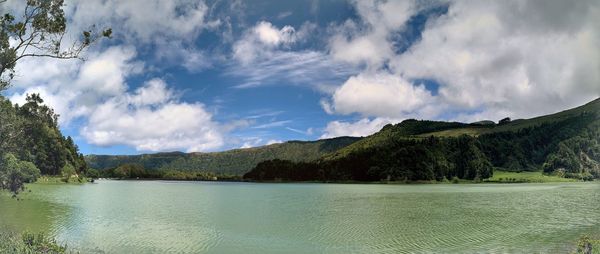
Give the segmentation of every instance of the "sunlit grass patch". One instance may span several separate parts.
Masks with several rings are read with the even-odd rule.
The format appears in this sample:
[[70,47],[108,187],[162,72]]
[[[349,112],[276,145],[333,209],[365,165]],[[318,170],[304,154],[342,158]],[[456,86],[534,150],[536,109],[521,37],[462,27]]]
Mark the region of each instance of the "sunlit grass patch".
[[546,175],[541,171],[529,171],[515,172],[495,170],[493,174],[493,177],[486,179],[486,182],[511,183],[533,183],[556,182],[573,182],[578,180],[570,178],[565,178],[553,175]]

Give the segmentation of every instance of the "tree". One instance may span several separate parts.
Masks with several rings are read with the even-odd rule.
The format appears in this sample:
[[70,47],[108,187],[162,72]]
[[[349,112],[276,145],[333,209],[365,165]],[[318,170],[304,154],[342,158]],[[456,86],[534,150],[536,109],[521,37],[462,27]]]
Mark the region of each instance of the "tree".
[[61,170],[61,174],[63,177],[63,181],[68,183],[70,178],[76,173],[75,169],[70,163],[66,163]]
[[6,189],[10,191],[16,195],[25,188],[23,184],[27,183],[35,182],[40,175],[40,171],[33,163],[19,160],[12,154],[9,153],[0,158],[0,189]]
[[507,117],[502,119],[501,119],[498,124],[500,125],[508,123],[511,121],[511,118]]
[[[7,189],[15,193],[23,189],[24,183],[34,181],[40,173],[57,175],[68,163],[76,171],[84,172],[87,167],[82,155],[77,152],[77,148],[69,138],[63,137],[58,128],[57,120],[58,116],[49,107],[42,105],[43,101],[39,95],[33,94],[27,96],[27,103],[21,107],[14,105],[0,94],[0,190]],[[60,59],[81,59],[81,53],[94,42],[103,37],[111,37],[112,29],[98,31],[93,27],[87,31],[83,31],[78,38],[71,42],[64,40],[67,30],[67,20],[62,8],[64,0],[13,0],[13,3],[25,4],[23,12],[18,14],[8,13],[0,16],[0,93],[8,87],[15,73],[15,67],[20,60],[29,57],[46,57]],[[5,0],[0,0],[0,5],[7,5],[12,2]]]
[[[112,33],[111,28],[98,32],[93,28],[82,32],[79,39],[69,45],[65,45],[65,36],[67,32],[66,18],[63,10],[64,0],[26,0],[25,8],[22,14],[18,15],[7,13],[0,18],[0,91],[9,86],[10,82],[14,76],[14,69],[18,61],[27,57],[47,57],[61,59],[75,59],[80,58],[82,51],[98,39],[102,37],[110,37]],[[7,0],[3,0],[0,4],[6,4]]]

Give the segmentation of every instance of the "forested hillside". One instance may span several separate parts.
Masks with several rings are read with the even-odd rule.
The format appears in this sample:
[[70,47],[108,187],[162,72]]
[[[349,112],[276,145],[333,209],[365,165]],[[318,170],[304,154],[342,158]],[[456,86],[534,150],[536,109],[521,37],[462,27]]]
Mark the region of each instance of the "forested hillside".
[[0,95],[0,187],[8,189],[14,192],[18,192],[23,183],[35,180],[40,174],[51,175],[64,174],[68,176],[77,173],[85,172],[87,167],[83,155],[78,152],[78,148],[70,137],[64,137],[58,127],[58,117],[52,109],[43,104],[42,98],[37,94],[27,96],[26,103],[22,105],[13,104],[7,99]]
[[481,180],[492,176],[494,168],[516,171],[527,170],[538,170],[562,176],[583,179],[600,178],[600,98],[583,106],[551,115],[524,120],[511,121],[507,117],[498,124],[468,124],[427,121],[407,120],[395,125],[387,125],[380,131],[355,143],[312,162],[302,163],[280,160],[264,161],[243,177],[248,179],[261,180],[349,180],[368,181],[389,180],[442,180],[454,178]]
[[101,170],[105,170],[117,167],[124,164],[135,164],[140,165],[147,171],[175,171],[212,173],[222,175],[241,175],[247,172],[260,162],[273,159],[279,159],[288,160],[296,162],[305,161],[313,161],[328,153],[330,153],[356,142],[361,138],[349,137],[338,137],[340,138],[327,139],[315,141],[292,141],[260,147],[244,149],[236,149],[222,152],[204,153],[183,153],[179,152],[136,155],[113,156],[109,155],[89,155],[84,157],[90,167]]

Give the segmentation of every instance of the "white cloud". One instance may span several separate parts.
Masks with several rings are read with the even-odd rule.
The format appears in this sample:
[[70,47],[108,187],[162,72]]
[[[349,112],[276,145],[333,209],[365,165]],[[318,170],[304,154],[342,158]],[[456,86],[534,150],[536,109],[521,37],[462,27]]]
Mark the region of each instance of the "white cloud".
[[254,137],[246,137],[248,138],[243,138],[244,141],[240,147],[241,149],[245,149],[259,146],[264,145],[263,139],[262,138]]
[[206,111],[204,105],[197,103],[192,104],[178,101],[171,91],[167,89],[163,80],[155,79],[148,82],[133,93],[122,97],[115,97],[98,106],[92,113],[87,124],[82,128],[81,133],[91,144],[104,146],[122,144],[132,146],[141,151],[155,151],[178,150],[183,149],[189,152],[204,151],[218,148],[223,145],[223,138],[217,123],[212,120],[212,115]]
[[247,88],[266,85],[289,84],[307,84],[313,88],[326,92],[330,92],[332,84],[357,72],[356,67],[333,60],[327,53],[309,49],[294,50],[301,42],[305,41],[316,28],[315,24],[306,22],[297,30],[289,25],[279,28],[266,21],[262,21],[246,31],[242,37],[232,45],[232,57],[236,61],[227,67],[226,74],[244,78],[243,82],[234,87],[239,88]]
[[213,57],[207,57],[206,51],[196,48],[196,41],[200,34],[206,31],[213,31],[224,25],[221,19],[212,17],[209,13],[210,9],[204,1],[184,0],[165,1],[159,0],[132,0],[128,1],[112,0],[97,0],[75,1],[66,1],[64,9],[69,21],[68,28],[74,34],[70,37],[78,36],[81,31],[89,29],[95,25],[99,28],[111,27],[113,31],[113,41],[129,45],[134,45],[139,48],[155,48],[152,52],[155,56],[153,67],[159,69],[167,67],[180,65],[190,72],[197,72],[212,66]]
[[279,49],[288,47],[295,43],[304,39],[314,27],[314,24],[306,23],[297,31],[293,26],[285,26],[280,29],[274,26],[270,22],[264,21],[259,22],[253,27],[247,30],[241,38],[233,44],[232,49],[233,58],[244,65],[250,64],[257,60],[259,60],[271,57],[275,53],[277,53]]
[[478,117],[497,117],[499,112],[518,118],[550,113],[581,104],[600,95],[600,50],[597,46],[600,42],[600,29],[598,25],[600,9],[597,1],[580,1],[574,4],[558,1],[526,1],[478,2],[458,1],[451,4],[447,14],[428,24],[421,41],[412,46],[407,52],[394,58],[391,65],[395,73],[401,73],[408,78],[428,78],[438,80],[442,85],[439,90],[439,98],[455,109],[483,109],[483,113],[478,113]]
[[244,78],[244,82],[235,86],[237,88],[248,88],[265,85],[270,85],[285,84],[283,85],[307,84],[325,92],[330,92],[330,85],[357,72],[356,68],[345,64],[341,64],[334,61],[324,53],[316,51],[307,50],[305,51],[282,51],[270,53],[270,57],[263,59],[252,64],[245,65],[235,64],[228,67],[227,74]]
[[99,54],[93,54],[88,61],[84,62],[79,71],[76,83],[80,89],[93,91],[99,95],[116,95],[121,94],[126,91],[127,87],[124,81],[128,76],[139,73],[143,70],[143,63],[132,61],[136,55],[135,49],[131,47],[112,47]]
[[405,23],[416,11],[416,7],[414,1],[354,1],[355,8],[361,19],[362,23],[356,23],[356,21],[348,20],[342,25],[337,28],[337,33],[329,39],[330,53],[335,59],[355,64],[367,64],[368,67],[379,67],[394,54],[393,44],[390,37],[392,32],[396,32],[402,29]]
[[[384,118],[438,118],[472,121],[487,119],[497,120],[503,117],[524,118],[550,113],[580,105],[600,96],[600,26],[600,1],[580,1],[573,3],[558,1],[450,1],[447,14],[428,19],[421,38],[403,52],[395,52],[391,41],[409,17],[425,7],[405,3],[400,9],[398,19],[389,19],[384,12],[395,9],[386,5],[400,3],[393,1],[361,1],[354,3],[360,17],[360,21],[348,21],[337,27],[329,42],[330,54],[337,59],[364,66],[362,73],[351,78],[337,88],[330,99],[321,100],[321,104],[326,112],[343,114],[358,113],[364,116]],[[430,91],[413,80],[433,80],[440,84],[436,91]],[[327,129],[336,129],[341,126],[351,128],[351,123],[331,122]],[[325,136],[331,136],[334,131],[327,131]]]
[[75,60],[62,62],[58,60],[45,58],[28,58],[18,64],[16,70],[19,75],[13,82],[14,86],[12,90],[11,100],[18,103],[24,103],[25,94],[40,93],[48,105],[53,108],[61,116],[59,120],[61,124],[67,124],[74,118],[85,116],[101,101],[108,97],[122,95],[127,89],[125,78],[140,73],[143,69],[143,64],[133,60],[136,54],[135,50],[130,47],[114,46],[100,53],[94,52],[90,53],[91,58],[84,62]]
[[309,136],[313,135],[314,131],[314,129],[313,128],[309,128],[304,131],[305,130],[295,129],[297,128],[286,127],[287,130],[300,134],[304,135]]
[[[48,68],[51,75],[45,78],[37,75],[27,75],[28,79],[15,79],[15,90],[22,90],[12,94],[11,100],[18,103],[24,103],[26,94],[40,93],[46,104],[54,108],[60,116],[59,120],[62,126],[68,124],[75,118],[81,118],[83,123],[79,133],[91,144],[106,146],[119,144],[131,146],[140,151],[169,151],[173,150],[200,151],[215,150],[223,145],[223,134],[236,127],[223,126],[212,120],[212,116],[201,103],[187,103],[178,101],[178,92],[172,90],[162,79],[150,79],[140,87],[132,91],[126,80],[140,73],[143,69],[143,63],[134,60],[136,53],[134,48],[129,47],[115,46],[100,53],[92,52],[89,60],[85,62],[73,62],[73,65],[52,64],[55,60],[32,59],[19,65],[21,73],[38,64],[42,68]],[[62,66],[57,68],[52,66]]]
[[400,122],[397,120],[385,118],[376,118],[372,119],[364,118],[355,122],[333,121],[328,123],[325,129],[323,135],[319,138],[330,138],[342,136],[347,136],[362,137],[370,135],[382,129],[386,124]]
[[280,29],[275,28],[270,22],[260,21],[254,28],[253,32],[257,37],[259,41],[265,44],[274,46],[283,45],[289,44],[295,42],[297,38],[295,29],[291,26],[285,26]]
[[434,96],[426,89],[424,85],[414,85],[397,76],[389,74],[362,74],[350,78],[333,93],[331,106],[325,104],[325,110],[343,114],[359,113],[365,116],[392,117],[398,118],[417,113],[420,115],[433,113],[428,111],[430,110],[429,105],[435,102]]
[[113,27],[116,36],[122,39],[140,42],[151,42],[158,38],[176,38],[194,40],[201,30],[211,28],[219,24],[219,20],[207,20],[207,14],[208,8],[204,1],[180,0],[172,1],[150,0],[132,0],[128,1],[110,0],[95,0],[91,1],[68,1],[65,5],[65,11],[68,17],[77,22],[72,28],[79,31],[87,28],[95,24]]
[[266,143],[266,145],[277,144],[282,143],[285,141],[279,140],[268,140]]
[[258,125],[251,127],[254,129],[264,129],[276,127],[281,127],[286,125],[287,124],[293,122],[290,120],[283,120],[281,121],[274,121],[267,123]]

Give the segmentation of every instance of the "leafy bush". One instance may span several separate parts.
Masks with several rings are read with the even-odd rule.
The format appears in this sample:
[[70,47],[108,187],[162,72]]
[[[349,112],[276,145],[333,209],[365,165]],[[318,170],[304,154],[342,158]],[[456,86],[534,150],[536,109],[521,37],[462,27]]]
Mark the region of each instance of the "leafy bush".
[[67,253],[67,246],[58,244],[56,240],[42,233],[36,234],[26,232],[20,235],[6,232],[0,232],[0,253],[13,254],[19,254],[23,253],[34,254],[58,254]]
[[40,171],[33,163],[19,160],[12,154],[8,153],[3,156],[0,160],[0,189],[6,189],[10,191],[15,194],[17,194],[25,188],[24,184],[36,181],[36,180],[40,175]]

